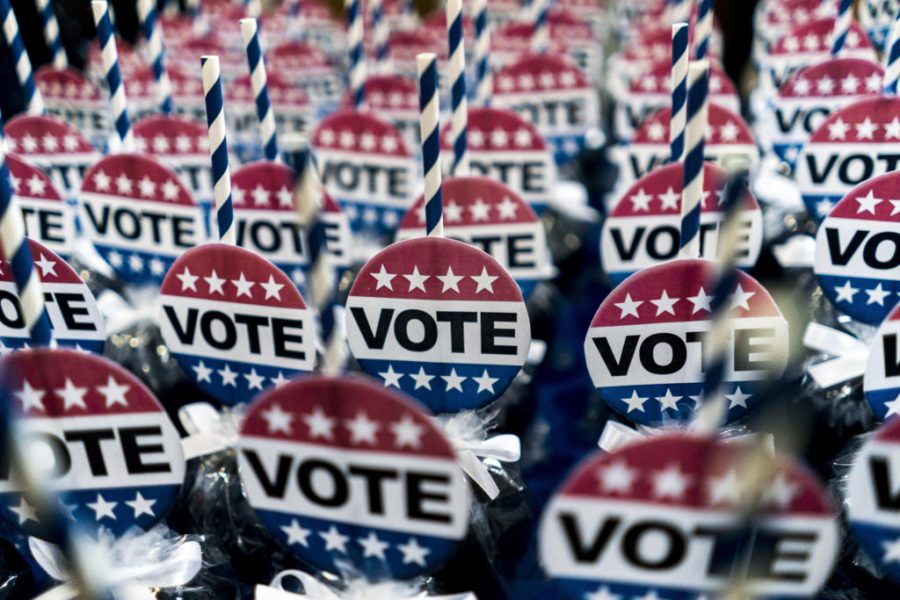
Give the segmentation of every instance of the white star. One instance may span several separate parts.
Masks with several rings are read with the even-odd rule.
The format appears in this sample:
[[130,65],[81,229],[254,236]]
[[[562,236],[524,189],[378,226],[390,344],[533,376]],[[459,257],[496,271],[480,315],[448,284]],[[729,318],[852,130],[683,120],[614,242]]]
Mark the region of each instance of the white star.
[[22,497],[20,499],[18,507],[8,506],[9,510],[15,513],[18,518],[18,524],[21,525],[30,520],[33,521],[38,522],[37,513],[36,508],[31,505]]
[[866,139],[873,140],[876,126],[868,116],[865,120],[855,125],[857,137],[861,140]]
[[156,190],[156,184],[145,175],[138,183],[140,193],[143,197],[148,198],[153,198]]
[[882,77],[878,73],[874,73],[866,79],[866,91],[871,92],[877,93],[881,91],[882,87]]
[[828,125],[829,133],[829,138],[833,140],[837,139],[844,140],[849,129],[849,125],[840,117]]
[[175,275],[180,280],[181,284],[181,291],[188,290],[188,289],[197,292],[196,283],[198,277],[194,275],[190,272],[188,267],[185,267],[182,273]]
[[392,153],[396,151],[399,146],[399,141],[395,136],[387,135],[382,137],[381,144],[382,150],[388,153]]
[[678,407],[677,402],[683,398],[683,396],[676,396],[672,394],[670,389],[666,387],[666,392],[664,396],[655,398],[660,405],[660,412],[670,409],[677,411]]
[[663,209],[679,210],[680,206],[681,194],[674,192],[673,187],[668,187],[666,192],[663,194],[659,194],[658,197],[662,204]]
[[129,257],[128,262],[130,269],[137,272],[142,270],[144,265],[143,259],[137,254],[134,254]]
[[617,594],[612,594],[610,590],[607,586],[602,586],[594,592],[590,592],[585,596],[585,600],[622,600],[621,596]]
[[279,403],[273,403],[269,409],[261,412],[262,419],[266,421],[269,434],[280,432],[289,435],[292,433],[292,422],[295,416],[283,410]]
[[860,289],[852,286],[848,279],[842,287],[835,286],[834,289],[837,293],[837,297],[836,302],[846,301],[847,302],[852,303],[855,295]]
[[848,94],[856,94],[858,89],[861,82],[858,78],[851,74],[848,74],[845,78],[841,80],[841,89],[843,93]]
[[418,289],[426,293],[424,282],[430,278],[430,276],[420,274],[416,265],[413,272],[410,274],[401,275],[408,280],[409,284],[408,292],[412,292],[414,289]]
[[490,135],[492,145],[498,148],[505,148],[508,144],[508,135],[506,131],[502,129],[497,129],[492,131]]
[[818,92],[822,95],[829,95],[833,93],[835,85],[835,81],[829,77],[825,76],[816,83],[816,87]]
[[752,395],[744,393],[738,385],[733,394],[724,394],[725,398],[729,400],[729,409],[731,409],[740,406],[746,409],[747,407],[746,401],[752,397]]
[[57,151],[59,147],[59,142],[57,138],[52,135],[48,134],[42,137],[42,141],[44,148],[46,152],[52,153]]
[[757,292],[745,292],[743,289],[741,284],[738,284],[735,289],[732,295],[730,308],[733,309],[739,307],[749,311],[749,299],[754,296]]
[[648,137],[653,141],[661,141],[666,134],[666,128],[659,122],[657,121],[650,124],[647,131]]
[[420,368],[417,374],[412,374],[408,375],[415,381],[415,389],[419,389],[423,387],[429,390],[432,390],[430,382],[435,377],[430,375],[425,372],[423,367],[420,366]]
[[29,134],[25,133],[20,140],[22,145],[23,150],[27,153],[35,153],[38,149],[38,140]]
[[487,291],[491,294],[495,294],[492,285],[495,280],[499,278],[499,276],[490,276],[483,265],[481,273],[479,276],[470,276],[471,279],[476,282],[477,286],[475,292],[476,294],[482,291]]
[[226,386],[237,387],[236,378],[238,373],[232,370],[229,365],[226,364],[223,369],[216,370],[217,372],[222,378],[222,385]]
[[857,213],[867,212],[873,215],[876,215],[875,207],[883,201],[883,199],[875,197],[872,190],[870,189],[866,196],[862,196],[855,198],[859,205],[857,211]]
[[276,377],[271,377],[269,378],[273,385],[280,387],[285,384],[289,382],[289,379],[285,377],[282,371],[279,371]]
[[26,181],[29,191],[29,193],[33,195],[40,196],[44,194],[46,188],[47,182],[38,175],[34,173],[34,175]]
[[384,387],[388,387],[393,386],[399,389],[401,388],[399,381],[405,375],[402,373],[398,373],[394,371],[392,365],[389,364],[387,371],[383,372],[379,372],[378,374],[384,381]]
[[884,405],[888,409],[885,416],[885,419],[890,416],[896,414],[900,414],[900,394],[893,400],[885,402]]
[[452,290],[458,293],[460,292],[458,285],[459,281],[463,279],[463,276],[458,276],[453,273],[452,268],[448,266],[448,270],[445,276],[436,276],[443,284],[442,293],[446,293],[448,290]]
[[355,145],[356,140],[355,135],[350,131],[346,130],[339,133],[339,145],[344,148],[349,148]]
[[278,283],[274,280],[274,276],[270,273],[268,281],[264,283],[260,283],[261,287],[265,290],[265,299],[274,298],[280,301],[280,291],[285,285]]
[[390,545],[378,538],[374,531],[370,531],[368,536],[365,538],[358,538],[357,541],[363,548],[363,558],[374,557],[384,560],[386,557],[385,552]]
[[900,139],[900,118],[894,117],[890,123],[883,125],[885,132],[885,139]]
[[252,298],[251,288],[255,285],[255,282],[249,281],[246,279],[244,273],[240,271],[239,280],[229,280],[235,286],[237,298],[243,295]]
[[797,78],[794,83],[794,92],[799,95],[808,95],[811,89],[811,85],[809,80],[801,78]]
[[40,268],[41,272],[41,280],[45,279],[49,274],[55,277],[59,275],[55,272],[56,262],[47,259],[41,252],[39,261],[35,261],[34,264]]
[[132,193],[133,189],[133,181],[124,174],[120,174],[115,180],[116,186],[118,193],[123,194],[128,194]]
[[121,267],[123,263],[122,255],[113,249],[108,255],[108,260],[110,265],[115,268]]
[[630,315],[639,318],[638,308],[644,301],[634,301],[631,297],[630,293],[627,293],[624,301],[619,303],[615,303],[613,304],[621,310],[620,319],[624,319],[625,317]]
[[309,437],[316,438],[333,439],[333,429],[335,425],[335,419],[326,415],[321,407],[316,407],[312,412],[303,416],[303,422],[307,425]]
[[424,547],[420,546],[414,538],[412,538],[405,544],[396,546],[401,551],[403,564],[408,564],[412,563],[424,566],[426,565],[425,557],[430,554],[430,550]]
[[163,262],[157,258],[152,258],[150,262],[150,270],[153,275],[161,275],[165,272],[165,267]]
[[737,140],[740,130],[736,123],[728,121],[725,125],[721,126],[719,132],[721,140],[725,142],[733,142]]
[[636,391],[637,390],[633,390],[631,397],[622,399],[628,406],[627,414],[633,410],[637,410],[644,413],[644,403],[649,399],[646,397],[639,397]]
[[884,299],[891,295],[891,292],[884,290],[882,285],[880,282],[876,287],[870,290],[868,289],[864,290],[868,297],[866,304],[877,304],[884,307]]
[[237,186],[233,186],[231,191],[232,193],[232,201],[234,205],[242,205],[245,203],[245,199],[246,191],[242,188]]
[[196,381],[203,382],[212,383],[211,376],[213,370],[205,366],[205,362],[200,361],[198,365],[191,367],[195,374]]
[[292,519],[289,526],[281,526],[280,529],[284,532],[287,537],[286,544],[289,546],[296,544],[300,544],[301,546],[308,547],[308,538],[311,533],[311,530],[301,527],[297,519]]
[[459,376],[456,372],[455,368],[453,368],[449,375],[439,377],[446,382],[446,391],[453,389],[463,393],[462,384],[468,377]]
[[673,464],[668,466],[664,469],[653,474],[653,495],[657,498],[668,498],[676,500],[682,500],[689,484],[690,477],[681,471],[677,464]]
[[349,539],[349,537],[340,533],[336,526],[332,525],[327,531],[318,533],[325,543],[325,551],[337,551],[342,553],[346,553],[346,544]]
[[131,501],[125,501],[125,504],[132,508],[134,512],[135,519],[143,514],[146,514],[152,517],[156,516],[152,508],[157,501],[152,499],[145,499],[139,491],[136,494],[135,499]]
[[629,468],[625,459],[619,459],[600,469],[598,473],[600,480],[602,491],[607,492],[630,493],[635,479],[638,475],[637,470]]
[[14,394],[22,403],[24,412],[30,409],[45,411],[45,407],[41,401],[45,394],[44,391],[33,388],[27,380],[24,380],[22,389]]
[[710,478],[709,485],[710,503],[715,504],[725,503],[735,505],[741,501],[740,482],[736,469],[731,469],[727,473],[720,477]]
[[893,541],[883,541],[882,545],[884,552],[882,559],[882,563],[900,562],[900,538]]
[[88,387],[76,387],[70,378],[66,377],[65,381],[64,388],[58,388],[54,389],[54,393],[64,400],[64,410],[68,410],[76,406],[87,409],[84,397],[88,390]]
[[787,508],[799,492],[798,485],[788,481],[783,473],[779,473],[772,482],[765,492],[765,497],[766,501],[776,504],[781,508]]
[[211,274],[207,277],[203,277],[209,288],[209,294],[217,293],[224,296],[224,291],[223,286],[226,280],[217,276],[216,270],[212,270]]
[[661,297],[650,301],[653,304],[657,307],[656,317],[664,313],[668,313],[675,316],[674,306],[681,298],[672,298],[668,297],[667,291],[663,290]]
[[370,275],[376,279],[376,290],[386,287],[389,290],[393,291],[392,284],[392,279],[397,276],[386,271],[384,264],[382,264],[378,273],[370,273]]
[[644,212],[649,211],[649,204],[652,199],[652,196],[644,192],[643,188],[640,188],[636,194],[634,194],[629,198],[632,204],[633,210],[637,212],[639,211]]
[[489,218],[489,211],[490,207],[479,197],[473,204],[469,206],[469,210],[471,213],[473,221],[487,221]]
[[95,520],[99,520],[103,518],[110,518],[114,520],[117,518],[114,512],[114,508],[117,506],[118,502],[107,502],[98,492],[96,502],[92,503],[86,503],[86,506],[93,510],[95,513]]
[[371,133],[366,132],[360,136],[360,145],[361,149],[367,152],[373,150],[377,144],[376,137]]
[[123,406],[129,406],[125,396],[131,386],[117,383],[115,379],[110,375],[107,380],[105,386],[97,386],[97,391],[104,396],[106,408],[110,408],[113,404],[119,404]]
[[278,205],[283,208],[289,208],[293,207],[293,195],[291,191],[286,187],[281,187],[276,193],[278,200]]
[[517,213],[518,205],[508,197],[504,197],[503,201],[496,206],[500,220],[512,219],[516,219]]
[[483,391],[487,391],[492,394],[495,394],[494,385],[500,379],[490,377],[488,372],[485,368],[481,377],[471,377],[478,385],[477,393],[481,393]]
[[377,441],[377,431],[379,427],[377,422],[369,418],[365,412],[359,411],[355,417],[351,420],[345,421],[345,426],[350,432],[352,443],[359,444],[365,443],[374,445]]
[[712,309],[711,306],[712,296],[707,295],[703,287],[701,287],[696,296],[685,298],[693,304],[692,314],[694,314],[701,310],[705,310],[710,313]]
[[257,184],[257,186],[252,190],[251,195],[253,196],[254,206],[267,206],[269,202],[269,192],[261,184]]
[[106,173],[101,170],[97,172],[94,176],[94,184],[98,191],[109,191],[110,187],[111,179]]
[[454,201],[450,201],[443,206],[444,217],[448,223],[459,222],[462,220],[463,207]]
[[404,415],[402,419],[391,424],[390,428],[394,436],[394,443],[395,447],[400,448],[408,446],[412,448],[419,448],[421,445],[421,438],[424,433],[424,428],[416,423],[409,415]]
[[175,201],[177,198],[179,190],[179,186],[174,182],[170,180],[166,180],[162,185],[163,196],[164,200],[169,201]]
[[523,128],[518,130],[514,133],[515,145],[517,146],[526,148],[531,146],[533,137],[531,132],[527,129]]
[[834,206],[833,202],[827,199],[821,199],[816,204],[816,211],[818,215],[823,217],[828,215]]

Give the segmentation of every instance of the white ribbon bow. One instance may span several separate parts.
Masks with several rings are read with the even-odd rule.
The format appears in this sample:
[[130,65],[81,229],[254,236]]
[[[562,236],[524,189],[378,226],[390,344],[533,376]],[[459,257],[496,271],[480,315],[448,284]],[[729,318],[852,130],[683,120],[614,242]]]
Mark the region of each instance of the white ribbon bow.
[[[171,540],[157,529],[138,535],[129,535],[114,541],[104,537],[93,553],[92,569],[103,587],[109,590],[115,600],[153,600],[157,597],[152,588],[172,588],[186,585],[197,575],[202,565],[202,551],[198,542],[179,539]],[[65,567],[65,559],[57,546],[35,538],[29,538],[29,546],[36,563],[55,580],[65,582],[69,577]],[[64,583],[39,596],[36,600],[70,600],[78,597],[78,591],[68,583]]]
[[521,455],[521,444],[518,436],[511,434],[504,434],[488,437],[484,434],[485,420],[473,412],[465,412],[449,417],[439,419],[445,436],[455,448],[457,455],[457,462],[460,467],[484,492],[491,501],[499,495],[500,491],[483,460],[491,460],[505,462],[517,462]]
[[[432,596],[412,585],[395,582],[373,584],[363,581],[351,582],[346,590],[340,591],[334,589],[308,574],[298,570],[287,570],[279,573],[269,586],[257,585],[255,589],[254,600],[396,600],[408,598],[427,598],[433,600],[479,600],[473,593]],[[289,576],[300,580],[306,593],[300,594],[286,591],[283,587],[284,581]]]
[[869,355],[868,344],[853,336],[833,328],[816,323],[809,323],[804,336],[804,343],[807,348],[836,357],[811,366],[807,369],[813,379],[821,388],[825,389],[864,375]]
[[186,460],[210,454],[224,450],[235,445],[239,436],[240,424],[246,408],[241,404],[220,412],[210,405],[202,402],[188,404],[178,409],[178,416],[179,420],[189,435],[181,440],[183,452]]

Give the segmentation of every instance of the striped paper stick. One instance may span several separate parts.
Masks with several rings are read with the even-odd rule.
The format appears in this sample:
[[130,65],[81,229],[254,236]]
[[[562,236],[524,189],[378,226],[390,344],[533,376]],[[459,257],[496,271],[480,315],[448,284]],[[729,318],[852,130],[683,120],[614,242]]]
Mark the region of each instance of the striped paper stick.
[[373,31],[375,61],[376,65],[376,72],[383,73],[387,72],[387,62],[389,50],[388,39],[389,41],[389,29],[388,24],[384,17],[383,0],[371,0],[370,7]]
[[236,243],[229,165],[221,74],[218,56],[202,56],[201,61],[203,85],[207,118],[212,177],[214,184],[214,198],[216,210],[216,219],[220,241],[232,244]]
[[463,33],[463,17],[461,0],[447,0],[446,9],[449,57],[449,77],[451,93],[451,134],[453,142],[454,154],[450,171],[451,175],[469,176],[469,156],[467,148],[467,105],[465,59],[465,53]]
[[703,175],[705,136],[707,125],[708,95],[708,61],[697,61],[690,63],[688,73],[687,112],[687,121],[685,137],[685,151],[680,234],[680,257],[685,258],[697,258],[700,254],[699,236],[701,207],[703,192]]
[[161,28],[158,23],[155,0],[138,0],[137,10],[139,19],[145,40],[147,41],[150,61],[156,84],[156,91],[157,99],[161,113],[165,115],[171,114],[174,107],[172,93],[172,88],[165,65],[165,54],[163,46],[163,36]]
[[900,80],[900,10],[898,10],[894,21],[891,27],[888,43],[885,48],[885,72],[883,82],[883,89],[885,94],[892,95],[897,95],[898,80]]
[[686,107],[687,91],[689,28],[687,23],[672,24],[672,68],[671,75],[672,101],[670,125],[670,160],[677,163],[683,159],[684,151],[684,141],[686,122]]
[[26,113],[36,115],[45,113],[45,107],[42,96],[35,83],[31,64],[19,31],[19,27],[15,14],[12,9],[9,0],[0,0],[0,16],[2,20],[4,37],[12,55],[14,65],[25,103]]
[[99,41],[102,59],[113,111],[114,125],[120,146],[119,151],[130,152],[136,148],[128,112],[127,99],[119,65],[115,39],[109,17],[108,3],[103,0],[92,0],[91,4]]
[[479,106],[490,106],[492,101],[493,79],[489,61],[490,45],[490,23],[488,17],[487,0],[475,0],[474,4],[475,16],[474,20],[475,32],[475,59],[476,79],[475,99]]
[[440,116],[436,55],[432,53],[417,54],[417,66],[419,82],[420,130],[421,135],[424,172],[424,205],[427,236],[443,237],[443,225],[441,183],[440,140],[439,122]]
[[852,23],[852,6],[853,0],[838,0],[838,12],[834,23],[832,41],[831,55],[837,57],[844,47],[846,42],[847,35]]
[[278,160],[279,153],[277,140],[275,116],[271,105],[268,91],[266,67],[259,40],[257,20],[253,18],[245,18],[240,21],[242,35],[249,67],[252,89],[254,94],[259,130],[263,145],[264,155],[267,160],[274,161]]
[[702,60],[708,58],[712,32],[713,18],[713,0],[698,0],[698,9],[695,33],[695,60]]
[[361,108],[365,99],[366,67],[364,49],[364,27],[363,20],[359,5],[359,0],[345,0],[345,6],[347,21],[347,43],[349,54],[349,87],[351,91],[354,105],[357,110]]
[[42,23],[45,41],[51,53],[54,67],[63,68],[68,65],[67,56],[61,41],[59,26],[51,0],[36,0],[36,4]]

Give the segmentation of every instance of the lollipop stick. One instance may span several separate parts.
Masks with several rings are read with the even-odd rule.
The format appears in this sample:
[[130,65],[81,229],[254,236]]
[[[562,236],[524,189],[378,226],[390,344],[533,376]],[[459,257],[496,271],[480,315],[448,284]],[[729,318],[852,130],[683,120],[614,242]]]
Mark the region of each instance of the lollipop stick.
[[695,60],[702,60],[708,58],[710,41],[712,32],[713,15],[712,6],[712,0],[699,0],[695,34],[696,38],[695,43]]
[[148,45],[151,65],[156,83],[156,93],[161,113],[165,115],[171,114],[173,108],[172,87],[166,70],[161,28],[158,24],[157,14],[154,0],[138,0],[138,14],[143,34]]
[[42,21],[45,41],[53,57],[53,65],[58,68],[65,68],[68,64],[67,57],[63,46],[61,42],[59,26],[51,0],[36,0],[36,5]]
[[454,175],[469,176],[469,156],[467,148],[467,107],[465,61],[465,52],[463,34],[463,20],[461,0],[447,0],[446,9],[449,55],[449,70],[451,90],[451,134],[453,142],[454,152],[453,160],[450,172]]
[[417,54],[417,65],[419,80],[420,128],[424,171],[424,205],[427,236],[443,237],[443,216],[442,211],[439,115],[438,81],[436,55],[432,53]]
[[704,141],[707,124],[708,94],[708,61],[698,61],[690,63],[688,73],[687,118],[685,140],[685,152],[681,215],[680,240],[680,257],[685,258],[696,258],[700,256],[700,242],[699,238],[701,206],[703,194]]
[[202,74],[208,130],[212,177],[214,182],[214,198],[216,210],[216,218],[220,242],[236,244],[231,186],[221,75],[218,56],[202,56],[201,60]]
[[687,79],[688,71],[688,39],[689,27],[687,23],[679,23],[672,26],[672,69],[671,73],[672,101],[670,124],[670,162],[680,162],[683,158],[686,121]]
[[128,152],[134,151],[135,143],[128,112],[127,99],[119,65],[115,38],[110,20],[109,10],[107,2],[102,0],[93,0],[91,3],[100,46],[102,60],[110,96],[114,119],[114,124],[121,151]]
[[279,154],[277,140],[275,116],[271,105],[268,91],[266,67],[259,40],[257,19],[251,18],[246,18],[241,20],[240,24],[250,72],[251,84],[255,98],[255,103],[260,135],[263,143],[264,155],[267,160],[272,161],[278,160]]
[[488,18],[487,0],[475,0],[475,17],[474,21],[476,38],[475,43],[476,90],[476,102],[481,106],[490,106],[492,98],[493,79],[489,61],[490,44],[490,24]]
[[9,0],[0,0],[0,16],[2,23],[4,36],[11,53],[16,72],[23,95],[27,114],[39,115],[45,113],[45,108],[41,93],[36,87],[31,64],[22,39],[19,32],[19,28],[16,17],[11,7]]

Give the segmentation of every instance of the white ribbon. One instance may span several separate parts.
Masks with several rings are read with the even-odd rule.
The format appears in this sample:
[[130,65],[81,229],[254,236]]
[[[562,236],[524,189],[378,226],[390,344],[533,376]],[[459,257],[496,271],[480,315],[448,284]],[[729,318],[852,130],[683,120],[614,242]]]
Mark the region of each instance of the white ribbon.
[[239,436],[240,424],[246,408],[241,404],[220,412],[210,405],[202,402],[188,404],[178,409],[179,420],[189,435],[181,440],[184,455],[186,460],[224,450],[235,445]]
[[816,323],[809,323],[804,336],[804,343],[807,348],[836,357],[829,360],[810,366],[808,370],[813,379],[821,388],[825,389],[864,375],[869,355],[868,344],[847,333]]
[[455,448],[457,455],[457,462],[460,467],[484,492],[491,501],[499,495],[500,491],[488,469],[482,461],[489,460],[504,462],[517,462],[521,455],[521,444],[519,438],[512,434],[505,434],[489,437],[484,432],[486,420],[472,412],[465,412],[449,417],[442,417],[440,420],[445,436]]
[[[425,598],[433,600],[478,600],[474,593],[466,593],[434,596],[420,590],[418,586],[395,582],[372,584],[365,581],[355,581],[350,583],[345,590],[336,590],[308,574],[298,570],[287,570],[279,573],[269,586],[257,585],[255,589],[254,600],[397,600],[409,598]],[[283,587],[284,580],[289,577],[294,577],[302,583],[305,592],[301,594],[286,591]]]
[[[169,530],[158,528],[139,535],[128,535],[115,541],[103,536],[92,554],[93,570],[103,586],[108,589],[116,600],[152,600],[157,597],[152,588],[173,588],[188,584],[200,571],[202,564],[202,552],[199,543],[178,538],[173,540],[160,532]],[[29,546],[36,563],[55,580],[65,582],[68,578],[63,555],[57,546],[35,538],[29,538]],[[68,600],[78,597],[78,591],[68,583],[64,583],[39,596],[37,600]]]

